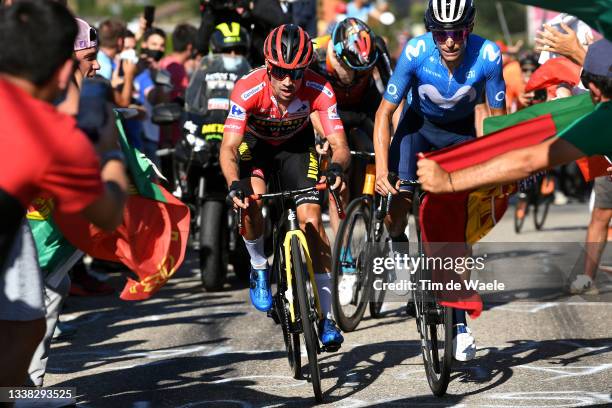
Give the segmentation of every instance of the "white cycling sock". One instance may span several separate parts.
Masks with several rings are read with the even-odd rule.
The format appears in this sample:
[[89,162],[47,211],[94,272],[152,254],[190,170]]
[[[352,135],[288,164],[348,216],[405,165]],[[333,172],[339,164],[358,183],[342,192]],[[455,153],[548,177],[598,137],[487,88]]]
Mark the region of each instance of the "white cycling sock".
[[253,268],[258,270],[267,268],[268,263],[267,259],[265,255],[264,246],[264,237],[263,235],[258,238],[254,240],[248,240],[243,237],[245,244],[247,250],[250,256],[250,261]]
[[331,290],[332,280],[330,273],[320,273],[322,274],[315,273],[315,281],[317,286],[321,311],[323,317],[329,319],[333,319],[332,308],[332,294]]

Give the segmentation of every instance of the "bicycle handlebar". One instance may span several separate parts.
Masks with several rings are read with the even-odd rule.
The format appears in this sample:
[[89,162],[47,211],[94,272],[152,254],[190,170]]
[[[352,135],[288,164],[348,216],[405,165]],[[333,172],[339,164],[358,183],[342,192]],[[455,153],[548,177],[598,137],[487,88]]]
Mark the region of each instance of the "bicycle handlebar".
[[374,157],[375,157],[375,153],[371,152],[361,151],[355,151],[351,150],[350,153],[353,156],[360,156],[369,158]]
[[[323,191],[329,188],[328,183],[320,183],[312,187],[302,189],[283,191],[276,193],[256,194],[252,194],[245,197],[243,193],[239,192],[237,196],[241,200],[247,198],[251,200],[261,200],[284,199],[292,198],[298,195],[316,191]],[[345,214],[342,202],[335,190],[330,189],[330,193],[335,202],[339,217],[344,220]],[[241,207],[238,207],[238,228],[240,235],[244,235],[246,231],[244,224],[245,212]]]

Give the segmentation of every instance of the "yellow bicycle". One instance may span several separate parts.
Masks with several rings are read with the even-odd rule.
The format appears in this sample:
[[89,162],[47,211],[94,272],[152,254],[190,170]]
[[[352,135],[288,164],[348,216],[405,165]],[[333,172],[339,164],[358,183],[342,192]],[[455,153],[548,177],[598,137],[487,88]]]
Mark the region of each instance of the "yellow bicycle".
[[[289,363],[294,378],[301,378],[300,334],[305,345],[310,371],[310,377],[316,401],[320,403],[323,399],[317,355],[324,351],[330,352],[337,351],[338,347],[324,347],[319,341],[319,324],[323,317],[320,311],[320,305],[311,256],[305,235],[298,225],[295,200],[297,196],[315,191],[328,189],[326,184],[318,184],[317,186],[303,189],[275,193],[250,195],[248,200],[274,200],[279,206],[281,215],[274,224],[273,235],[274,258],[271,270],[271,282],[276,282],[277,286],[272,308],[268,313],[282,329]],[[238,209],[238,228],[243,233],[243,217],[242,210]]]

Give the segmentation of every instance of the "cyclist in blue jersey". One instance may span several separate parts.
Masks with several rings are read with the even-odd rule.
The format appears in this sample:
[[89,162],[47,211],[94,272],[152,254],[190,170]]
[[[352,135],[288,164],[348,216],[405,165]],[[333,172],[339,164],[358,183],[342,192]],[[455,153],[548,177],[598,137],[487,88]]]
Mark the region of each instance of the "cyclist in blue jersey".
[[[417,153],[439,149],[473,139],[476,135],[474,114],[475,106],[485,99],[493,116],[506,114],[505,101],[505,84],[503,79],[501,52],[496,44],[472,33],[476,11],[472,0],[429,0],[425,16],[425,23],[428,33],[410,40],[405,47],[389,82],[382,102],[376,114],[374,141],[376,157],[377,191],[384,195],[390,193],[395,195],[386,223],[393,243],[408,242],[405,232],[408,212],[411,206],[413,187],[404,187],[399,191],[387,181],[389,171],[397,173],[401,179],[416,179]],[[474,338],[466,324],[465,311],[454,309],[454,336],[453,345],[455,360],[467,361],[473,358],[476,350]],[[391,118],[401,102],[407,95],[409,102],[391,143],[390,130]]]

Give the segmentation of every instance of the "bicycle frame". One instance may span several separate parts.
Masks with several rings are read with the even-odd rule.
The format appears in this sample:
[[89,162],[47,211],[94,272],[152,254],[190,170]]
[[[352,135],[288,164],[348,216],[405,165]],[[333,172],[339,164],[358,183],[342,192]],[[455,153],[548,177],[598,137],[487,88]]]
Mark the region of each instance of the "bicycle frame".
[[319,297],[314,274],[314,270],[305,234],[301,230],[297,221],[297,213],[293,208],[289,208],[287,212],[287,217],[288,229],[285,235],[283,245],[285,265],[285,272],[288,291],[289,296],[285,295],[289,303],[291,322],[296,323],[296,317],[294,304],[293,287],[292,281],[293,275],[291,268],[291,238],[297,237],[303,251],[309,277],[313,290],[317,315],[321,320],[321,315]]

